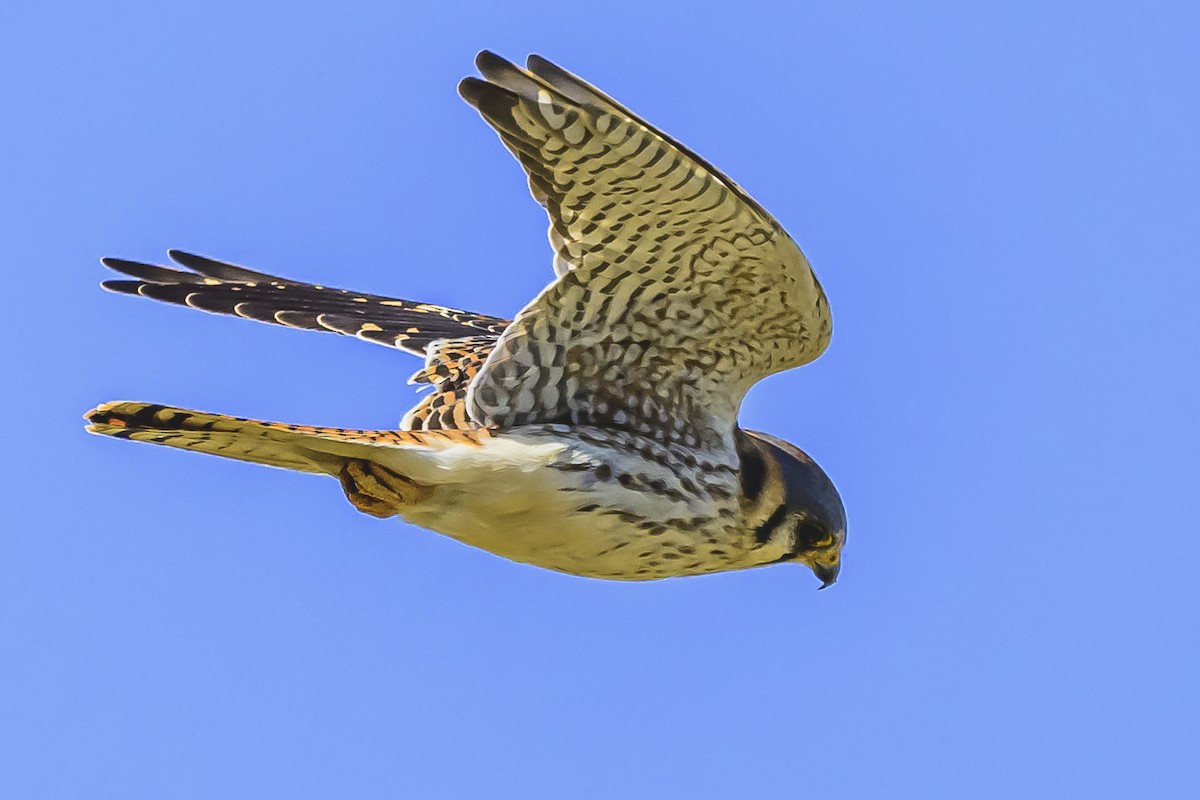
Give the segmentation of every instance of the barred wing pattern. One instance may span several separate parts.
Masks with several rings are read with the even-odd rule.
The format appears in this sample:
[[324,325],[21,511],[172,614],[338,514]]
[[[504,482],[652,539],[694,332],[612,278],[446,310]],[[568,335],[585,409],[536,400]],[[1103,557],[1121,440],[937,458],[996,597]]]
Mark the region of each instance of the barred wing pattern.
[[824,294],[799,248],[771,217],[728,178],[582,80],[534,55],[525,70],[485,51],[476,62],[485,79],[467,78],[459,93],[491,124],[527,172],[533,196],[547,208],[557,277],[505,330],[467,393],[468,411],[480,425],[502,427],[548,422],[613,427],[691,444],[730,437],[742,396],[761,377],[814,360],[826,348],[832,328]]
[[168,256],[184,270],[114,258],[102,258],[103,265],[136,280],[109,280],[101,286],[114,292],[144,296],[170,303],[284,326],[337,333],[423,355],[428,345],[440,339],[468,337],[484,333],[497,335],[508,326],[509,320],[435,305],[287,280],[210,258],[172,249]]
[[134,294],[207,311],[297,328],[338,333],[426,356],[426,365],[410,379],[411,383],[429,386],[433,390],[402,418],[400,430],[464,430],[478,427],[466,413],[466,390],[509,320],[434,305],[292,281],[175,249],[169,256],[181,269],[111,258],[102,259],[105,266],[135,279],[106,281],[102,286],[117,293]]

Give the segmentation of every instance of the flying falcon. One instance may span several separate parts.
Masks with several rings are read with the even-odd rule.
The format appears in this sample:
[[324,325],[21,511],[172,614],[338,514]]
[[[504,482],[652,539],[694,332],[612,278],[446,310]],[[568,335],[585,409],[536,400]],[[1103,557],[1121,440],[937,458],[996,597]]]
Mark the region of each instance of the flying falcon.
[[395,516],[510,559],[580,576],[633,581],[700,574],[785,562],[805,564],[827,586],[837,579],[846,526],[842,501],[828,476],[803,451],[770,435],[740,429],[736,416],[746,391],[765,376],[814,361],[830,342],[831,322],[825,295],[801,251],[779,224],[731,179],[588,83],[536,55],[524,69],[485,51],[475,62],[483,77],[463,79],[458,89],[524,166],[533,195],[548,211],[555,278],[511,320],[404,300],[295,282],[192,254],[171,250],[172,268],[106,257],[102,264],[133,279],[104,282],[108,290],[275,324],[343,334],[424,356],[425,364],[412,380],[431,389],[394,430],[357,430],[270,423],[138,402],[108,402],[85,415],[91,432],[335,477],[356,509],[377,517]]

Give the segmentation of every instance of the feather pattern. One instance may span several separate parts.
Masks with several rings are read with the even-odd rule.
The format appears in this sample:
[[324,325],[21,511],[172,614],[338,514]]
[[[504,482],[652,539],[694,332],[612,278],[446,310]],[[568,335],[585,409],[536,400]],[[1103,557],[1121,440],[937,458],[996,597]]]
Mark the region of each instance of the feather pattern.
[[524,167],[534,196],[548,210],[555,279],[511,321],[423,303],[302,283],[180,251],[169,251],[175,267],[104,258],[104,264],[128,277],[103,284],[110,290],[279,325],[338,333],[424,355],[425,364],[410,381],[430,391],[394,430],[357,430],[264,422],[149,403],[109,402],[86,414],[91,432],[337,478],[352,505],[371,516],[402,518],[507,558],[577,575],[627,580],[698,574],[789,561],[806,563],[826,586],[837,578],[845,535],[845,512],[833,483],[804,453],[768,435],[740,432],[735,419],[744,392],[762,376],[816,359],[830,338],[826,299],[803,255],[779,225],[737,185],[686,148],[582,80],[534,55],[524,70],[486,51],[476,61],[484,77],[464,80],[459,91],[487,120]]
[[284,326],[337,333],[423,355],[428,344],[441,339],[471,337],[484,333],[498,334],[509,324],[509,320],[435,305],[293,281],[178,250],[170,250],[169,257],[183,269],[154,265],[115,258],[103,258],[104,266],[136,279],[104,281],[103,287],[114,292],[144,296],[174,304]]
[[740,401],[751,385],[769,374],[812,361],[826,348],[832,330],[825,297],[803,254],[781,227],[738,186],[689,151],[577,77],[535,56],[525,70],[487,51],[476,61],[484,79],[469,78],[460,83],[460,93],[490,123],[526,170],[533,195],[548,211],[557,278],[507,326],[467,393],[468,413],[481,425],[501,428],[548,422],[601,425],[692,444],[707,441],[729,447]]
[[293,281],[178,250],[170,250],[169,256],[181,269],[112,258],[102,259],[105,266],[136,279],[105,281],[104,288],[120,293],[138,295],[221,314],[226,314],[289,327],[337,333],[424,355],[427,363],[410,381],[431,386],[435,391],[421,399],[401,420],[400,430],[468,429],[478,427],[466,412],[467,388],[508,321],[500,318],[433,305]]

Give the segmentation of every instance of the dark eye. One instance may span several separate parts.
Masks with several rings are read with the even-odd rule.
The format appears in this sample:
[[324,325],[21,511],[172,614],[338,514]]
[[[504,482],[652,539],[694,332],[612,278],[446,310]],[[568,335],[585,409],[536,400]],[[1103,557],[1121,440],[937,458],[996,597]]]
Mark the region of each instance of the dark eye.
[[799,525],[796,533],[797,543],[801,548],[809,549],[827,546],[832,542],[832,537],[826,528],[818,523],[811,521],[805,521]]

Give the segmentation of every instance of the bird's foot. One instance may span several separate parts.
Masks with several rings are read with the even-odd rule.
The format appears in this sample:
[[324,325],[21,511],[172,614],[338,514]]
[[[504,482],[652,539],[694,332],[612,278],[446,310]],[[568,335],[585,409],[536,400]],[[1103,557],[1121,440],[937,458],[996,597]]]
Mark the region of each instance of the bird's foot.
[[346,461],[338,476],[349,501],[361,512],[381,518],[397,515],[403,507],[411,505],[427,496],[429,488],[378,464],[369,461],[356,459]]

